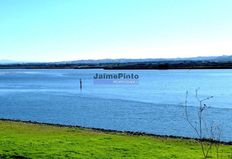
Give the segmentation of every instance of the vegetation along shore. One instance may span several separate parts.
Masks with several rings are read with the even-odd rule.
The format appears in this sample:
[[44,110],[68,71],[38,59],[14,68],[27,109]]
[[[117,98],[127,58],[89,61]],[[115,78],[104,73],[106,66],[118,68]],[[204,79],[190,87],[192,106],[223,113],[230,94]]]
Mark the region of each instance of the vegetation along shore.
[[[108,130],[85,128],[73,126],[69,126],[25,121],[1,119],[0,122],[0,158],[125,158],[164,158],[193,159],[202,158],[201,151],[197,141],[193,139],[163,136],[157,136],[150,134],[127,132],[112,131]],[[221,158],[230,158],[232,148],[231,143],[220,143],[220,150],[219,154]],[[215,150],[209,153],[212,159],[215,155],[216,157]]]

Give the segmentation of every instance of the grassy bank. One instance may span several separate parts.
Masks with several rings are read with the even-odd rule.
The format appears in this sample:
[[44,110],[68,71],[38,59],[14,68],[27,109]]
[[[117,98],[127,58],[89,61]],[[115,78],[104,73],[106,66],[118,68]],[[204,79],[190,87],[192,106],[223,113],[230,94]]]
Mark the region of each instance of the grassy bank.
[[[176,158],[183,159],[198,159],[202,158],[200,147],[196,141],[192,140],[175,139],[158,137],[140,136],[117,133],[96,131],[92,130],[79,128],[61,127],[28,123],[11,121],[4,121],[0,120],[0,158],[73,158],[143,158],[172,159]],[[223,158],[228,158],[232,151],[231,150],[232,146],[223,145],[219,148],[223,155]],[[213,152],[211,156],[216,156]]]

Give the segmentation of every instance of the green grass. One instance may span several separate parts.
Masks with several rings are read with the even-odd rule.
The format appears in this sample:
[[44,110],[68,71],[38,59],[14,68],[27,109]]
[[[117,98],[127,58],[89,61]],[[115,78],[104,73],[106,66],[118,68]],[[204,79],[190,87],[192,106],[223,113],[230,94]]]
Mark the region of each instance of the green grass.
[[[110,158],[126,158],[169,159],[198,159],[202,158],[201,150],[197,142],[193,140],[174,139],[157,137],[141,136],[136,136],[119,133],[109,133],[87,129],[51,126],[9,121],[0,121],[0,158],[74,158],[97,158],[101,159]],[[220,154],[224,158],[228,158],[232,151],[231,150],[232,146],[220,145]],[[212,157],[216,155],[211,152]]]

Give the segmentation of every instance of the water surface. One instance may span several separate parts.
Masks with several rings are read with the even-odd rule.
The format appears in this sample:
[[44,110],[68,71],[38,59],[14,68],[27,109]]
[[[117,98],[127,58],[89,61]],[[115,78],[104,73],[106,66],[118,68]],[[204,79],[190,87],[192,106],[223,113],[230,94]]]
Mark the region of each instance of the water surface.
[[[12,119],[30,120],[43,122],[56,123],[117,130],[139,131],[163,135],[173,135],[195,137],[195,135],[184,119],[182,106],[185,100],[186,91],[190,92],[188,100],[191,116],[194,120],[195,114],[198,104],[194,96],[196,88],[200,88],[198,96],[202,99],[211,96],[215,97],[205,103],[210,106],[209,110],[205,114],[206,118],[205,120],[219,124],[223,131],[222,135],[222,139],[227,141],[232,139],[232,127],[230,123],[232,120],[232,102],[231,98],[232,92],[232,70],[123,70],[96,70],[92,69],[86,70],[29,70],[9,70],[0,70],[0,117]],[[97,73],[131,73],[139,75],[139,84],[94,84],[93,77]],[[82,79],[83,85],[82,92],[79,88],[79,79]]]

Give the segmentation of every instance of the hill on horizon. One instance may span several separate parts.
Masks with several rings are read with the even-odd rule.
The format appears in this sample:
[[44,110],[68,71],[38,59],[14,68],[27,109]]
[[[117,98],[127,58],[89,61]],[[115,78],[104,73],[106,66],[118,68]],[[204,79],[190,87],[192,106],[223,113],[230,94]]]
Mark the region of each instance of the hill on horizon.
[[97,59],[79,60],[67,61],[49,62],[31,62],[17,61],[4,59],[0,60],[0,64],[19,64],[36,63],[40,63],[40,64],[44,63],[49,64],[47,63],[60,64],[88,64],[111,63],[122,63],[141,62],[150,62],[169,61],[200,61],[219,62],[231,62],[232,60],[232,55],[224,55],[220,56],[205,56],[195,57],[177,58],[153,58],[129,59],[125,58],[117,59]]

